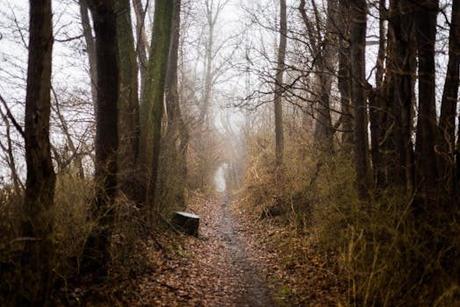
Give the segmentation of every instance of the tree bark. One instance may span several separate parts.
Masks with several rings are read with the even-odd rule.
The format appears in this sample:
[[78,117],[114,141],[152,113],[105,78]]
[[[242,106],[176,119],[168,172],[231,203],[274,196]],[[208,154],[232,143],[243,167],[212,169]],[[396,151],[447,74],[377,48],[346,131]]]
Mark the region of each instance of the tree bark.
[[[146,13],[144,8],[143,8],[141,0],[132,0],[133,4],[134,11],[136,16],[136,32],[137,42],[136,51],[139,63],[140,79],[140,90],[141,96],[145,90],[145,83],[147,71],[148,60],[148,56],[147,52],[148,48],[148,43],[145,31],[145,17]],[[140,99],[142,100],[142,95]]]
[[52,212],[54,205],[55,176],[51,156],[49,135],[51,75],[52,63],[53,34],[52,29],[52,9],[51,0],[32,0],[30,4],[29,57],[28,62],[25,116],[25,146],[27,170],[26,189],[23,207],[24,219],[22,227],[22,236],[32,239],[25,241],[21,266],[22,272],[22,304],[43,306],[49,297],[52,284],[52,269],[54,244],[53,239],[53,222]]
[[187,129],[182,117],[178,92],[178,82],[177,78],[180,29],[180,10],[181,0],[176,0],[176,7],[173,14],[173,27],[170,46],[167,71],[165,83],[165,98],[167,114],[167,127],[163,142],[165,150],[162,149],[159,180],[158,186],[161,197],[156,198],[161,203],[171,207],[181,208],[185,208],[185,201],[184,194],[186,178],[186,145],[188,141],[188,136]]
[[379,186],[381,182],[385,180],[384,177],[380,144],[382,137],[382,120],[384,89],[383,83],[384,73],[384,66],[386,50],[386,30],[385,28],[386,10],[385,4],[387,0],[379,0],[379,47],[376,68],[375,81],[376,85],[370,101],[369,112],[370,120],[371,142],[371,153],[373,170],[373,174],[375,185]]
[[342,141],[346,147],[352,148],[353,144],[353,110],[351,104],[351,69],[349,41],[350,37],[350,20],[349,15],[350,13],[349,0],[339,0],[339,10],[337,27],[340,34],[339,39],[339,57],[338,86],[340,94],[340,103],[343,120],[342,127],[344,131],[342,137]]
[[418,92],[419,102],[415,151],[417,168],[416,177],[418,190],[421,196],[430,198],[434,197],[438,169],[436,165],[437,158],[435,151],[435,147],[437,126],[435,105],[436,101],[435,66],[435,49],[437,18],[439,7],[439,0],[424,0],[417,4],[417,10],[415,14],[415,23],[418,57],[418,69],[419,81]]
[[366,98],[364,88],[364,84],[366,84],[365,73],[365,53],[366,39],[367,17],[367,4],[365,0],[353,0],[351,3],[351,14],[352,18],[351,29],[351,55],[352,87],[352,97],[354,109],[354,140],[355,144],[354,151],[354,157],[357,177],[358,191],[361,198],[366,198],[370,187],[369,164],[368,132],[367,123],[368,125]]
[[118,66],[117,23],[114,2],[110,0],[90,0],[89,4],[93,19],[96,39],[96,51],[98,88],[96,106],[96,133],[95,148],[96,152],[95,165],[95,183],[96,193],[92,208],[92,215],[99,223],[86,242],[82,266],[85,271],[95,271],[103,275],[107,274],[110,261],[110,240],[113,222],[113,206],[116,192],[117,182],[118,114],[117,106],[119,89],[118,78]]
[[284,145],[283,118],[282,98],[283,94],[283,78],[285,67],[285,63],[287,39],[287,31],[286,0],[280,0],[280,16],[279,39],[280,37],[277,60],[277,67],[275,79],[274,109],[275,121],[275,145],[276,163],[277,167],[281,167],[283,163]]
[[131,13],[129,0],[116,0],[117,22],[118,60],[120,70],[119,77],[119,98],[118,102],[119,116],[118,125],[119,137],[118,160],[119,188],[130,200],[136,200],[138,193],[136,177],[137,173],[136,169],[139,144],[139,111],[138,88],[138,70],[131,18]]
[[332,84],[332,76],[336,75],[335,66],[335,62],[337,58],[337,50],[336,46],[337,36],[337,25],[336,25],[338,5],[338,0],[327,0],[327,12],[326,27],[321,50],[317,57],[319,76],[319,97],[318,112],[314,136],[316,144],[323,150],[329,153],[333,151],[333,137],[334,133],[332,123],[330,108],[330,100]]
[[415,73],[413,64],[415,53],[411,46],[414,27],[413,12],[408,9],[410,0],[390,0],[388,31],[387,74],[382,87],[382,124],[379,143],[381,148],[383,171],[385,178],[379,182],[380,187],[390,186],[403,188],[410,192],[414,184],[414,171],[412,135],[413,103],[413,82]]
[[453,0],[452,9],[452,14],[449,37],[449,58],[441,105],[441,113],[439,123],[439,130],[440,134],[439,138],[439,168],[440,182],[442,182],[440,193],[446,193],[451,196],[455,188],[454,176],[455,162],[455,125],[458,95],[459,81],[460,51],[460,0]]
[[145,200],[151,209],[154,204],[158,172],[158,166],[160,150],[161,130],[163,111],[163,103],[167,65],[169,52],[172,28],[172,18],[175,5],[175,1],[165,0],[155,0],[155,13],[152,34],[152,40],[145,89],[144,99],[141,106],[141,123],[140,156],[140,169],[146,169],[146,194]]

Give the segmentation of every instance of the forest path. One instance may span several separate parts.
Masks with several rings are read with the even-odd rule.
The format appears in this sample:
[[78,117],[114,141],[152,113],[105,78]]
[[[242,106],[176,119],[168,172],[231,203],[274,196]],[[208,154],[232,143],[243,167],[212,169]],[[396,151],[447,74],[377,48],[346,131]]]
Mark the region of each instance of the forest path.
[[[216,239],[223,241],[224,249],[224,257],[229,267],[229,279],[238,281],[234,290],[236,292],[235,299],[238,306],[275,306],[274,302],[271,296],[270,290],[262,279],[256,263],[248,257],[248,250],[249,247],[246,241],[247,239],[239,229],[238,222],[235,216],[233,216],[229,207],[230,201],[227,194],[221,194],[218,204],[217,215],[221,217],[217,228]],[[212,227],[210,235],[214,235]]]
[[152,253],[152,260],[158,263],[154,272],[136,281],[136,295],[135,300],[129,300],[129,304],[144,306],[264,306],[278,306],[273,298],[272,291],[263,277],[264,262],[257,256],[260,252],[255,250],[250,243],[251,238],[246,235],[237,215],[233,213],[233,204],[223,192],[212,199],[202,199],[190,205],[188,210],[200,215],[200,233],[198,238],[190,236],[185,237],[162,256]]

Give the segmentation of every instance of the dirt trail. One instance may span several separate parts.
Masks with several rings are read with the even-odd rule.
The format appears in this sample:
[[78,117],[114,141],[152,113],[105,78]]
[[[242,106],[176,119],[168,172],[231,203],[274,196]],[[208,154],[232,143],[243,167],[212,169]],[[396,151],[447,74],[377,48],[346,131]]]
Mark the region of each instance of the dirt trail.
[[239,220],[232,212],[231,204],[225,194],[221,194],[213,199],[201,199],[191,204],[189,210],[200,215],[200,234],[198,238],[187,236],[178,241],[177,235],[170,236],[171,243],[163,245],[168,247],[167,251],[153,251],[151,255],[155,270],[132,282],[137,289],[129,292],[137,295],[123,303],[135,306],[237,306],[262,306],[266,307],[277,306],[274,300],[268,284],[263,279],[262,270],[264,263],[252,257],[253,252]]
[[236,225],[235,217],[233,217],[229,208],[230,203],[227,195],[223,194],[219,201],[219,214],[221,217],[218,230],[218,235],[223,241],[226,248],[223,250],[229,255],[225,256],[230,259],[230,273],[232,278],[241,281],[238,285],[237,292],[236,302],[238,306],[274,306],[275,304],[271,296],[270,290],[261,277],[256,264],[252,262],[248,256],[247,250],[248,246],[245,241],[245,239],[238,230]]

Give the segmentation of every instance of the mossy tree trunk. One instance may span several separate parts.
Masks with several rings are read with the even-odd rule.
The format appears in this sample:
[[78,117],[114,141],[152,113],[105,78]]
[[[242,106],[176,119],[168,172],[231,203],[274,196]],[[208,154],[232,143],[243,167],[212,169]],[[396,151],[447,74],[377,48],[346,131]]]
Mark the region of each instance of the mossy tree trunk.
[[145,201],[148,207],[153,210],[158,172],[158,166],[160,150],[161,131],[164,103],[164,96],[165,82],[169,51],[172,28],[172,19],[175,6],[175,1],[165,0],[156,0],[151,45],[144,92],[141,106],[140,121],[141,135],[140,133],[139,170],[145,174],[144,180],[146,190],[145,197]]
[[117,24],[118,57],[119,69],[119,97],[118,102],[119,116],[118,123],[119,139],[118,158],[119,190],[125,194],[129,199],[136,200],[138,193],[136,179],[137,173],[136,171],[139,141],[139,110],[138,87],[138,68],[135,49],[131,17],[130,3],[129,0],[116,0]]
[[40,306],[45,305],[50,293],[52,284],[53,234],[53,217],[55,178],[51,155],[49,135],[51,78],[53,38],[52,23],[52,9],[51,0],[32,0],[30,4],[30,27],[25,116],[25,146],[27,170],[26,189],[23,207],[24,219],[22,227],[23,236],[26,238],[21,265],[22,273],[22,295],[19,304],[34,305]]
[[188,133],[186,125],[182,117],[178,92],[178,81],[177,77],[180,30],[180,9],[181,1],[177,0],[173,16],[173,26],[165,86],[165,98],[167,114],[167,120],[166,131],[162,143],[163,148],[160,157],[160,170],[157,200],[160,206],[168,205],[172,208],[184,208],[185,204],[184,193],[186,177],[186,151],[188,140]]

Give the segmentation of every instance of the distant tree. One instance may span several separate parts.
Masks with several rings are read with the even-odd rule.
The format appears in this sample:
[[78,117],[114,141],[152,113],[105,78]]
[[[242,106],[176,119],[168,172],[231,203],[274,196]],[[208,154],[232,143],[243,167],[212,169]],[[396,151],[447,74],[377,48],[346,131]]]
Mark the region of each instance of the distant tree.
[[279,43],[277,55],[277,65],[275,79],[274,107],[275,129],[275,143],[276,163],[279,168],[283,162],[284,142],[283,121],[283,109],[282,105],[283,87],[283,76],[285,68],[286,49],[287,41],[287,23],[286,0],[280,0],[280,13],[279,36]]
[[92,14],[96,41],[97,83],[96,122],[96,134],[95,147],[96,151],[95,168],[95,175],[96,195],[92,207],[92,213],[99,223],[86,242],[82,267],[86,270],[97,271],[102,275],[107,274],[110,257],[110,242],[113,220],[113,206],[117,185],[118,113],[117,105],[119,92],[118,67],[117,21],[114,0],[90,0],[88,3]]
[[27,170],[26,188],[23,208],[24,218],[22,229],[22,234],[26,239],[21,263],[22,275],[22,289],[23,300],[18,304],[41,306],[46,304],[51,290],[53,270],[52,266],[54,245],[53,240],[53,219],[52,212],[54,205],[55,176],[51,156],[49,135],[50,129],[50,99],[53,39],[52,22],[52,9],[51,0],[34,0],[30,2],[29,45],[29,58],[28,62],[25,115],[25,128],[24,133]]

